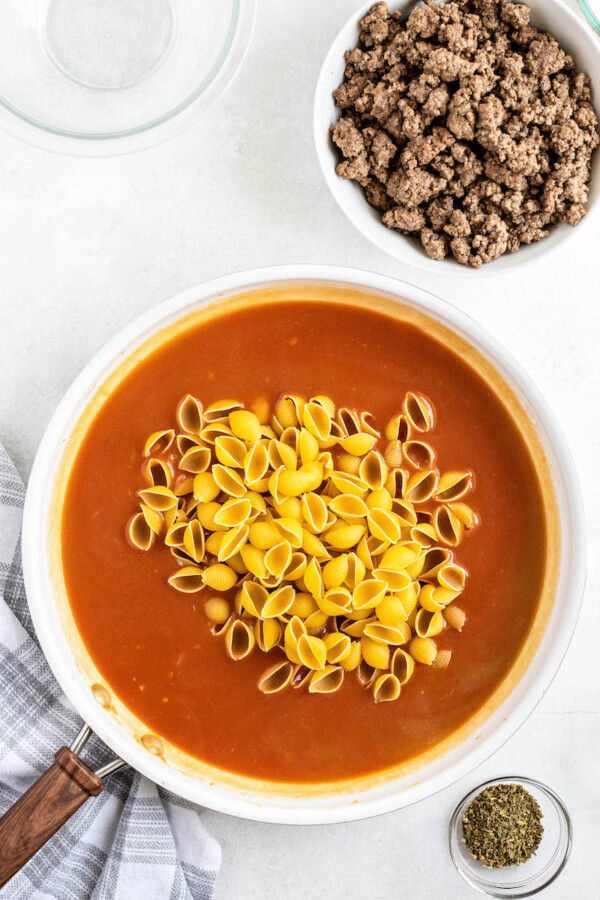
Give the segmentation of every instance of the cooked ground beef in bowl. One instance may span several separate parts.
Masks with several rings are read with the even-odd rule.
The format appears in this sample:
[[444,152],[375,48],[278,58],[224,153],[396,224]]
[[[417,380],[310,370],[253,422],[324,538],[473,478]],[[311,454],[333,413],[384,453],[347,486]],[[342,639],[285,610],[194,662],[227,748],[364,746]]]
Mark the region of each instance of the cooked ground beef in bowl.
[[551,35],[531,27],[529,6],[507,0],[452,0],[436,5],[434,0],[427,0],[406,17],[390,11],[386,2],[377,2],[362,20],[358,46],[347,53],[344,80],[333,96],[342,113],[331,133],[342,157],[335,171],[343,178],[357,181],[370,204],[382,213],[383,224],[403,234],[418,237],[430,259],[441,259],[453,255],[459,263],[476,268],[547,236],[549,226],[562,222],[575,226],[585,213],[593,152],[600,142],[588,76],[576,71],[574,60]]

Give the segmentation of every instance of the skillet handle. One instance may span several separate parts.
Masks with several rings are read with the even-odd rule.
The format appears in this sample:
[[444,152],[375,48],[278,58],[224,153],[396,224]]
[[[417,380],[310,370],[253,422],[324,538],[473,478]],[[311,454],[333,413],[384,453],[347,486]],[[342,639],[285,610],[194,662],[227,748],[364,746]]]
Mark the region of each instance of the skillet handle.
[[16,873],[83,804],[91,796],[96,796],[105,788],[102,779],[87,767],[73,751],[64,746],[55,753],[55,761],[26,792],[0,819],[0,889]]

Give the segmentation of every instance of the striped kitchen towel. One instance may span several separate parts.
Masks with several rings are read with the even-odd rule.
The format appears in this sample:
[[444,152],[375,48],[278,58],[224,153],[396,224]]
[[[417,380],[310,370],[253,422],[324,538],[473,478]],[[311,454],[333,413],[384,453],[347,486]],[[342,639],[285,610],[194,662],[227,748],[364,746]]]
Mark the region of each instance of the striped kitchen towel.
[[[218,844],[203,828],[200,811],[189,803],[170,794],[128,768],[107,778],[104,791],[96,798],[90,799],[1,892],[2,900],[138,900],[211,900],[222,855]],[[56,683],[36,640],[25,596],[21,564],[20,533],[25,488],[11,460],[0,444],[0,814],[6,810],[53,761],[53,753],[62,745],[71,743],[83,724]],[[111,753],[94,735],[86,747],[85,762],[95,769],[109,760]]]

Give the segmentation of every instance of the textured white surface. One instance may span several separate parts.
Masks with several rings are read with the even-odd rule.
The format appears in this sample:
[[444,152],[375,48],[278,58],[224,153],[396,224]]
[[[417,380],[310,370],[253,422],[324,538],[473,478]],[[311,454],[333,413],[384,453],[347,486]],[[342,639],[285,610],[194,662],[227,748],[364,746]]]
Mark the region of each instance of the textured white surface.
[[241,268],[287,262],[322,262],[372,269],[413,281],[457,304],[491,330],[518,358],[542,388],[567,432],[586,491],[591,552],[588,588],[581,621],[565,663],[538,710],[502,750],[462,782],[420,805],[370,821],[331,827],[295,828],[259,825],[206,812],[205,823],[222,842],[224,859],[217,900],[318,900],[345,896],[348,900],[440,897],[449,900],[474,896],[453,870],[446,849],[446,824],[455,802],[479,780],[508,773],[528,774],[548,782],[565,799],[574,820],[574,853],[563,875],[544,896],[558,900],[598,898],[597,870],[600,800],[597,761],[600,738],[600,690],[598,650],[600,570],[597,561],[600,520],[600,386],[598,260],[600,215],[582,240],[519,274],[469,283],[425,274],[400,266],[370,246],[345,219],[326,190],[317,167],[311,139],[312,91],[322,58],[337,29],[358,4],[350,0],[308,0],[293,4],[261,0],[253,43],[244,67],[222,102],[208,111],[194,128],[165,145],[139,155],[105,160],[87,160],[49,155],[0,133],[0,436],[26,478],[44,426],[66,387],[91,355],[126,322],[160,300],[209,277]]

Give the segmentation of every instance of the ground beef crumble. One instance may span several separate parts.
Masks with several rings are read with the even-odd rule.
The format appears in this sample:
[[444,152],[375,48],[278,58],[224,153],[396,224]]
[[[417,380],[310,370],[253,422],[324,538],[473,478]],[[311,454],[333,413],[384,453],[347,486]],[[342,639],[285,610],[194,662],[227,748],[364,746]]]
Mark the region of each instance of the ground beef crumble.
[[561,221],[575,226],[585,213],[593,152],[600,142],[588,77],[575,71],[574,62],[553,37],[531,26],[529,6],[510,0],[450,0],[440,4],[427,0],[404,19],[384,2],[376,2],[362,21],[358,48],[347,52],[344,82],[332,95],[343,112],[331,135],[342,156],[336,173],[361,185],[371,206],[381,211],[384,225],[402,234],[419,236],[427,256],[437,260],[452,255],[462,264],[478,268],[506,253],[545,237],[549,227]]

